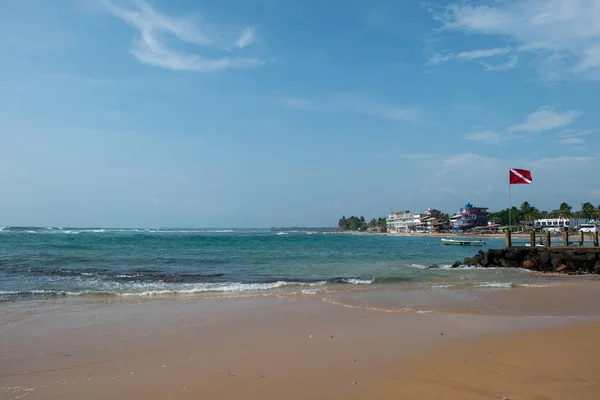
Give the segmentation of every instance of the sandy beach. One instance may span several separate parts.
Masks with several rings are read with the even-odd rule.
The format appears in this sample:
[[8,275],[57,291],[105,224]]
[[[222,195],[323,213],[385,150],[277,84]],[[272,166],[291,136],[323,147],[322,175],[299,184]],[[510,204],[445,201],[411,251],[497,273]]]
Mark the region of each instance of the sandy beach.
[[[280,298],[270,296],[251,299],[108,301],[66,299],[52,302],[35,302],[4,305],[0,310],[0,400],[33,399],[95,399],[120,398],[169,399],[395,399],[399,398],[496,399],[596,399],[600,394],[596,372],[600,366],[600,351],[593,346],[600,331],[599,282],[576,282],[554,287],[472,291],[469,298],[457,291],[448,291],[436,296],[377,290],[357,294],[347,293],[327,298],[304,296]],[[402,312],[398,305],[415,300],[432,307],[444,303],[446,307],[433,312]]]
[[504,336],[492,336],[460,344],[396,368],[393,381],[382,380],[373,385],[371,397],[379,399],[405,398],[481,399],[597,399],[600,395],[600,380],[597,372],[600,353],[592,344],[600,333],[600,322],[596,322],[552,329],[528,331]]

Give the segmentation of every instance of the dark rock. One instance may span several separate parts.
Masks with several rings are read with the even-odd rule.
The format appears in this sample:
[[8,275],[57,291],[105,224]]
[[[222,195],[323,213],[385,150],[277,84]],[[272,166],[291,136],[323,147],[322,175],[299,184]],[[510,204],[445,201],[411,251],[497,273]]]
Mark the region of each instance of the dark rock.
[[[600,274],[600,250],[589,248],[580,248],[569,251],[565,249],[550,248],[515,247],[503,249],[490,249],[486,252],[480,251],[472,257],[466,257],[463,264],[480,267],[489,267],[496,266],[506,268],[523,268],[545,272],[559,272],[571,274],[586,274],[593,273]],[[459,266],[460,262],[456,262],[453,267]]]
[[585,253],[580,253],[576,252],[569,256],[569,261],[580,263],[584,263],[587,262],[587,254]]
[[561,254],[554,254],[551,259],[551,264],[553,268],[553,270],[556,270],[560,265],[564,264],[564,260]]
[[457,268],[463,265],[460,261],[456,260],[458,261],[456,261],[452,264],[451,268]]
[[568,269],[569,268],[566,264],[562,264],[555,270],[558,272],[564,271]]
[[438,265],[434,264],[433,264],[429,266],[425,269],[438,269],[439,267]]
[[522,261],[527,254],[527,248],[520,248],[514,247],[506,250],[505,257],[506,258],[511,260]]
[[551,254],[547,252],[538,252],[537,258],[538,262],[538,269],[542,270],[543,271],[547,271],[551,269],[552,268],[551,259]]

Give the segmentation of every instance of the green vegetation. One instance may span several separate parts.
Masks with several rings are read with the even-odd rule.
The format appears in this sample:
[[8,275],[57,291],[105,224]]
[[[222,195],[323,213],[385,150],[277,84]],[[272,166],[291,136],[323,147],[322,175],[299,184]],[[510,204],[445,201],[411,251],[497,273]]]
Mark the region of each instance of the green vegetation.
[[[526,201],[518,208],[513,206],[511,210],[513,225],[516,225],[520,222],[532,221],[536,219],[549,218],[561,218],[600,219],[600,204],[597,208],[588,202],[582,203],[580,210],[576,211],[567,203],[563,202],[557,209],[550,211],[540,210]],[[509,209],[508,208],[495,212],[490,212],[488,215],[489,220],[503,225],[509,223]]]
[[[513,206],[511,210],[511,216],[513,225],[518,225],[522,222],[531,222],[537,219],[546,218],[566,218],[593,219],[600,220],[600,204],[596,207],[590,202],[581,203],[579,211],[574,211],[572,206],[564,202],[560,204],[558,208],[551,211],[540,210],[525,200],[518,208]],[[338,222],[338,229],[345,231],[355,231],[366,232],[369,228],[378,230],[382,232],[386,232],[386,218],[381,217],[372,219],[368,224],[363,216],[358,217],[354,216],[348,217],[342,216]],[[488,217],[489,221],[503,225],[509,225],[509,209],[507,208],[502,210],[488,213]],[[449,222],[449,214],[442,213],[438,217],[438,221],[443,224]]]
[[374,228],[384,232],[386,228],[386,218],[373,218],[368,224],[363,216],[358,217],[354,216],[347,218],[343,216],[339,219],[338,224],[339,229],[346,231],[358,231],[363,232],[370,228]]
[[386,232],[387,222],[386,218],[381,217],[379,218],[374,218],[369,222],[368,227],[371,228],[375,228],[383,232]]

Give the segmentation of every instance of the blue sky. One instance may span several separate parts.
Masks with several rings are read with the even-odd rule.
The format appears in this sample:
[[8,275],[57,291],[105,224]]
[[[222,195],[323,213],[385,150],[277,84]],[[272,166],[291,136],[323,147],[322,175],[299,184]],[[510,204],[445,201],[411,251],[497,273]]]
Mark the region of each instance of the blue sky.
[[421,210],[432,206],[451,213],[467,202],[496,209],[508,206],[508,168],[532,169],[534,184],[513,187],[513,204],[528,200],[542,208],[557,208],[560,202],[600,204],[599,166],[600,122],[600,0],[394,1],[223,0],[218,2],[183,0],[0,0],[0,225],[111,226],[209,226],[262,227],[288,225],[333,225],[341,215],[385,216],[391,209]]

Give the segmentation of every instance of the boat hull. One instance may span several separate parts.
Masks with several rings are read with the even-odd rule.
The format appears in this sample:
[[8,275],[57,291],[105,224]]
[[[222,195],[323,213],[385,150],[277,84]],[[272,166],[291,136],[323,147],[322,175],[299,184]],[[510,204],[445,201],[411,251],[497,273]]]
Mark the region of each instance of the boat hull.
[[484,246],[486,242],[479,240],[473,240],[463,239],[465,240],[457,239],[441,239],[441,242],[446,245],[467,246]]

